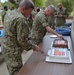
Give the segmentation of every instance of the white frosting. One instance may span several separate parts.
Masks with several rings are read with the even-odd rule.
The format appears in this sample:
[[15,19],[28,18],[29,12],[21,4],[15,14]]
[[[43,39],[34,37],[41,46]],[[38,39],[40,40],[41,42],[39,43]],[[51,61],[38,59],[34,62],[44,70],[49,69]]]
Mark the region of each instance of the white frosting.
[[[64,60],[69,61],[69,54],[67,48],[54,48],[52,49],[48,52],[48,54],[50,59],[54,60],[58,59],[56,60]],[[54,52],[57,51],[56,53]],[[62,53],[63,53],[63,54],[62,55]]]

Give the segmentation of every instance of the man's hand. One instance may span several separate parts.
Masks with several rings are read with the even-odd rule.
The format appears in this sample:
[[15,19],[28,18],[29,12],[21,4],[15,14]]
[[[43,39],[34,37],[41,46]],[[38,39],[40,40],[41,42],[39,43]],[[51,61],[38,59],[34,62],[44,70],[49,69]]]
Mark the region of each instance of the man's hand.
[[62,35],[58,34],[57,36],[62,39],[64,39],[64,37]]
[[58,16],[62,17],[64,15],[61,14]]
[[34,49],[32,50],[39,51],[40,51],[40,47],[38,45],[34,45]]

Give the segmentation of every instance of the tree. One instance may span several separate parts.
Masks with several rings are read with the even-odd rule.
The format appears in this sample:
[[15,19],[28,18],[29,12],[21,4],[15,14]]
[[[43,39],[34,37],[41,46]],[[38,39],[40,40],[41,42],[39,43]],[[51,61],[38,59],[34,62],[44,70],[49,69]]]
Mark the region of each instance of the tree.
[[73,0],[61,0],[61,4],[62,3],[64,7],[66,7],[69,13],[72,12],[73,8],[72,10],[73,3],[72,5]]
[[[37,8],[38,5],[39,7],[43,7],[46,0],[32,0]],[[8,0],[12,3],[18,5],[20,2],[21,1],[23,0]]]
[[3,7],[6,6],[8,6],[8,8],[15,7],[16,7],[16,5],[11,3],[11,2],[8,1],[8,2],[1,3]]
[[32,0],[37,8],[37,6],[42,7],[43,7],[45,2],[45,0]]
[[9,0],[10,2],[16,5],[17,8],[19,4],[21,2],[19,1],[23,1],[21,0]]
[[11,3],[19,5],[17,4],[21,3],[19,2],[23,0],[9,0]]
[[57,7],[57,3],[62,2],[59,0],[46,0],[46,4],[45,2],[46,7],[50,5],[55,5],[53,6]]
[[63,4],[63,6],[67,8],[68,12],[72,12],[72,9],[74,8],[72,8],[74,4],[73,5],[74,1],[74,0],[46,0],[46,6],[47,6],[51,4],[53,4],[56,8],[57,6],[57,5],[59,2]]
[[14,0],[9,0],[11,3],[16,4]]

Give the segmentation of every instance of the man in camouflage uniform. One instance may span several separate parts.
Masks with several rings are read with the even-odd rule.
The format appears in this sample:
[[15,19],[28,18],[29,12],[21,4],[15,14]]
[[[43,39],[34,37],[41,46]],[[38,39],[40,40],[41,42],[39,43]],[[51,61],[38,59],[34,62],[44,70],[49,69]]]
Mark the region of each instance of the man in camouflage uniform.
[[53,16],[52,14],[49,18],[48,16],[48,22],[51,28],[54,29],[56,28],[55,17],[54,13]]
[[29,28],[29,30],[31,30],[33,22],[32,13],[27,19],[28,24]]
[[2,12],[2,23],[4,23],[4,18],[6,14],[8,9],[7,6],[4,6],[4,10]]
[[32,12],[32,15],[33,19],[34,19],[37,13],[34,9]]
[[30,27],[30,31],[32,28],[32,26],[34,18],[37,13],[33,10],[30,15],[27,19],[29,27]]
[[56,19],[57,25],[58,26],[64,25],[64,24],[66,21],[66,19],[68,15],[67,9],[64,7],[63,7],[61,3],[58,3],[58,7],[56,13],[57,21]]
[[[9,14],[8,13],[5,17],[4,24],[4,33],[2,45],[2,52],[4,56],[7,66],[7,67],[9,71],[10,75],[17,75],[18,71],[21,69],[22,65],[22,61],[21,54],[23,51],[24,50],[30,50],[32,47],[32,45],[28,43],[28,38],[29,32],[30,34],[29,27],[27,21],[27,19],[26,19],[31,13],[34,8],[34,6],[32,2],[28,0],[23,0],[19,5],[18,9],[13,11]],[[39,50],[39,47],[35,46],[35,49],[38,50]]]
[[63,38],[63,36],[53,31],[54,30],[50,28],[49,25],[48,20],[48,16],[50,16],[54,14],[54,10],[55,10],[54,6],[51,5],[49,6],[44,10],[41,10],[35,17],[35,19],[34,19],[32,28],[31,33],[29,36],[31,40],[30,40],[33,44],[37,45],[42,42],[43,38],[46,33],[46,31],[50,32],[57,35],[58,37]]

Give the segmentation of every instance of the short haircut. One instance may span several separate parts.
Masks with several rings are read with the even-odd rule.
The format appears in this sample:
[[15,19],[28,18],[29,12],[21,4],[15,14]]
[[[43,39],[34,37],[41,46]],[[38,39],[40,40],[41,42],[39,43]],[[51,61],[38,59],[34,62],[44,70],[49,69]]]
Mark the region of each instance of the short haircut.
[[52,5],[50,5],[46,8],[49,10],[50,9],[54,11],[55,11],[55,7]]
[[58,7],[60,5],[62,5],[62,3],[58,3]]
[[19,7],[25,7],[27,9],[31,8],[34,9],[34,3],[30,0],[24,0],[20,2]]

